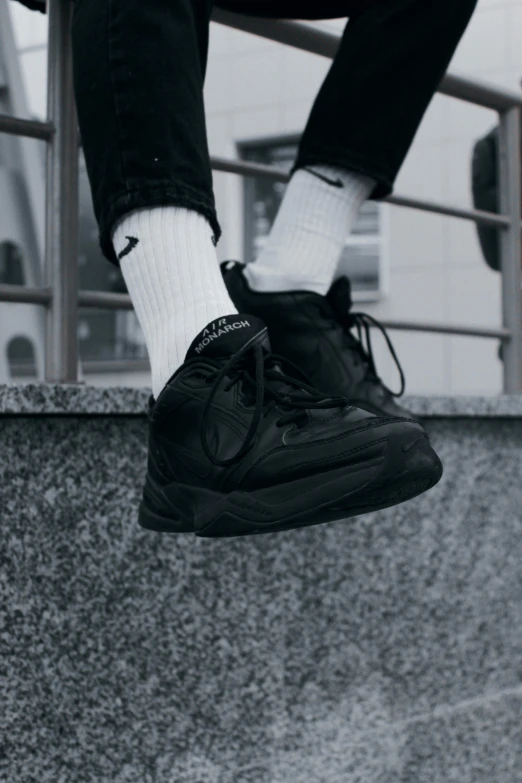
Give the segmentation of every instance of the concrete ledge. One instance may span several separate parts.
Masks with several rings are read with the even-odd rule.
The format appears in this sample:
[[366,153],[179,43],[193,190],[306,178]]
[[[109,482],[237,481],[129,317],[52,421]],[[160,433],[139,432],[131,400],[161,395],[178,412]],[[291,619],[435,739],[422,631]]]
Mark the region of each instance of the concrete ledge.
[[2,684],[2,745],[0,781],[8,783],[445,783],[522,783],[522,408],[518,399],[430,401],[427,428],[446,469],[442,481],[428,493],[385,511],[307,529],[246,539],[210,540],[146,533],[136,522],[147,456],[146,390],[38,385],[0,388],[0,516],[2,523],[2,568],[0,572],[0,641],[8,676]]
[[0,415],[135,415],[145,415],[151,388],[112,387],[108,388],[92,386],[85,384],[52,384],[39,383],[35,384],[0,384]]
[[[108,388],[92,386],[85,384],[39,384],[22,384],[0,385],[0,415],[145,415],[151,388],[112,387]],[[405,396],[402,401],[409,410],[423,417],[430,418],[476,417],[487,418],[495,417],[522,418],[522,394],[520,395],[502,395],[489,397],[475,396]]]

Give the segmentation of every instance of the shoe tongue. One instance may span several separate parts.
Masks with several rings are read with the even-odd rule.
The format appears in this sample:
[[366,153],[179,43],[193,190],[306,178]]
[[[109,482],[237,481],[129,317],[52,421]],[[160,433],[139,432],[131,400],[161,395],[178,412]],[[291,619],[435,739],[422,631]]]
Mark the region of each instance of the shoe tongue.
[[191,344],[186,354],[185,361],[197,357],[220,358],[227,358],[234,354],[248,342],[259,344],[271,353],[271,348],[266,325],[260,318],[247,314],[235,314],[224,316],[208,324],[196,337]]
[[351,293],[351,282],[346,276],[342,276],[335,281],[326,295],[327,300],[335,311],[341,314],[346,314],[351,308],[353,303]]

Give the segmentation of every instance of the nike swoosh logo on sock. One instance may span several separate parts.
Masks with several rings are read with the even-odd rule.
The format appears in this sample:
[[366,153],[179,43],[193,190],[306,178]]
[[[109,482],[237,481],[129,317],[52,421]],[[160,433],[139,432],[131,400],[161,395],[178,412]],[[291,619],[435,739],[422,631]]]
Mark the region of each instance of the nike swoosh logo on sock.
[[321,174],[310,169],[305,167],[304,170],[331,185],[335,187],[342,188],[344,187],[343,183],[338,177],[335,181]]
[[128,245],[122,250],[118,256],[117,255],[118,260],[129,253],[139,242],[137,238],[130,236],[125,236],[129,241]]

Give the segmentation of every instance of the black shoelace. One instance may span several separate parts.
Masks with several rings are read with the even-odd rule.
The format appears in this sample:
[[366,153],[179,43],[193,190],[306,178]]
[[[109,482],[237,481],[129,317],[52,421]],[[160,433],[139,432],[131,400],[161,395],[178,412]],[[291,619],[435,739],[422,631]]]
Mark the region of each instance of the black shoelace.
[[[367,367],[367,373],[365,379],[371,382],[380,384],[391,396],[397,398],[404,394],[406,384],[403,370],[393,345],[384,326],[379,321],[369,314],[361,312],[349,312],[336,316],[335,323],[340,322],[348,339],[347,347],[357,353],[362,361]],[[399,392],[393,392],[384,384],[377,372],[373,352],[371,337],[371,325],[379,329],[385,340],[399,373],[401,386]],[[357,338],[350,332],[354,326],[357,330]],[[323,313],[329,318],[329,314]]]
[[[346,408],[350,405],[346,397],[326,397],[313,387],[297,378],[285,375],[276,363],[289,365],[301,378],[307,378],[292,362],[274,354],[270,354],[257,343],[247,344],[234,354],[221,370],[207,376],[207,382],[214,381],[213,387],[204,409],[200,432],[202,445],[206,455],[216,466],[224,467],[239,461],[253,445],[262,419],[263,412],[267,413],[277,404],[299,410],[292,410],[278,419],[277,426],[282,426],[294,422],[307,421],[306,409],[324,409],[338,407]],[[224,390],[227,391],[241,379],[246,386],[255,387],[255,412],[243,445],[234,457],[224,460],[218,460],[209,449],[205,428],[212,401],[227,373],[231,378]],[[252,357],[248,355],[253,349],[255,356],[255,377],[251,374]],[[307,392],[308,397],[293,392],[292,387],[301,392]],[[273,398],[265,406],[265,398],[267,393]],[[278,386],[288,387],[277,390]]]

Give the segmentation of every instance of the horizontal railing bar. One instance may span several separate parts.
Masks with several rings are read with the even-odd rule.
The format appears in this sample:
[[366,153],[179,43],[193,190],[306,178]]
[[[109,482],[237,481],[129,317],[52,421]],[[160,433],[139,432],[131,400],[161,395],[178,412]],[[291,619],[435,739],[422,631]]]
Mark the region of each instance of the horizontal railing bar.
[[[336,53],[340,40],[340,36],[300,23],[283,20],[266,19],[241,15],[214,8],[212,19],[218,23],[258,35],[268,39],[296,47],[303,50],[332,58]],[[499,111],[503,111],[516,105],[522,106],[522,94],[454,73],[447,73],[439,85],[439,92],[456,98]],[[47,140],[56,132],[52,122],[23,119],[0,114],[0,132]]]
[[[391,195],[381,200],[396,206],[410,208],[419,210],[458,218],[471,221],[475,223],[501,227],[510,227],[510,217],[503,215],[499,215],[485,211],[448,206],[439,203],[416,198],[397,195]],[[522,220],[520,226],[522,231]]]
[[[86,360],[80,362],[82,371],[85,375],[89,374],[109,372],[150,372],[150,362],[146,359],[114,359],[112,360]],[[34,362],[24,362],[11,362],[11,372],[14,377],[34,377],[36,368]]]
[[150,362],[146,359],[137,359],[121,360],[115,359],[113,360],[90,360],[81,362],[81,366],[84,373],[88,374],[108,372],[150,372]]
[[29,120],[2,114],[0,114],[0,131],[8,134],[40,139],[47,141],[51,139],[55,131],[54,123],[43,121],[33,120]]
[[95,291],[91,291],[83,290],[78,292],[78,306],[82,308],[99,308],[111,310],[132,310],[133,306],[129,294]]
[[[511,224],[509,217],[488,212],[454,207],[415,198],[396,195],[391,195],[382,200],[397,206],[406,207],[455,217],[473,221],[477,223],[502,227],[507,227]],[[272,166],[245,161],[234,160],[213,156],[210,161],[214,170],[246,176],[250,176],[270,179],[274,181],[288,182],[289,174]]]
[[434,323],[411,322],[392,319],[380,319],[379,321],[385,328],[393,330],[424,332],[428,332],[458,336],[465,336],[496,339],[507,341],[511,339],[511,332],[503,328],[486,328],[467,326],[448,325],[440,323]]
[[488,82],[452,72],[446,74],[439,86],[438,91],[442,94],[493,110],[500,112],[505,111],[516,106],[522,106],[522,94],[496,85]]
[[284,20],[250,16],[224,10],[215,7],[211,16],[211,21],[245,32],[253,34],[275,42],[283,44],[329,58],[334,58],[340,42],[340,38],[337,34],[328,32],[306,24]]
[[[384,320],[380,322],[387,328],[399,330],[431,332],[478,337],[509,340],[511,336],[510,330],[484,328],[465,326],[454,326],[438,323],[420,323],[397,320]],[[95,308],[114,310],[133,310],[131,298],[128,294],[85,290],[78,293],[78,307]],[[28,288],[24,286],[1,284],[0,289],[0,301],[26,303],[50,304],[51,292],[47,289]]]
[[[398,206],[430,212],[472,221],[479,224],[503,227],[509,227],[510,223],[509,217],[485,211],[468,209],[449,206],[435,202],[395,194],[382,199],[382,201]],[[274,181],[289,182],[289,176],[286,172],[278,170],[273,166],[212,156],[211,165],[214,170],[245,176],[250,176],[269,179]]]
[[[277,42],[332,59],[335,55],[341,40],[341,36],[301,23],[284,20],[266,19],[259,17],[245,16],[215,8],[212,15],[212,21]],[[447,73],[439,85],[437,92],[494,110],[502,112],[514,106],[522,106],[522,94],[482,81],[471,79],[461,74]],[[51,122],[24,119],[0,114],[0,132],[45,140],[49,141],[56,130]]]
[[25,303],[49,305],[52,298],[52,293],[50,288],[37,288],[20,285],[0,284],[0,302]]
[[[85,290],[78,293],[78,307],[126,310],[132,310],[133,306],[129,294]],[[0,284],[0,302],[23,303],[50,305],[52,298],[52,292],[50,288],[36,288],[20,285]]]
[[260,164],[248,161],[224,158],[217,156],[211,156],[210,160],[212,169],[229,173],[237,174],[243,176],[250,176],[283,182],[288,182],[290,178],[288,173],[273,166],[264,164]]
[[[215,8],[211,17],[214,22],[325,57],[334,58],[342,38],[337,34],[327,32],[303,23],[285,20],[278,20],[242,15]],[[439,85],[437,92],[497,111],[504,111],[515,106],[522,106],[522,94],[456,73],[447,73]]]

